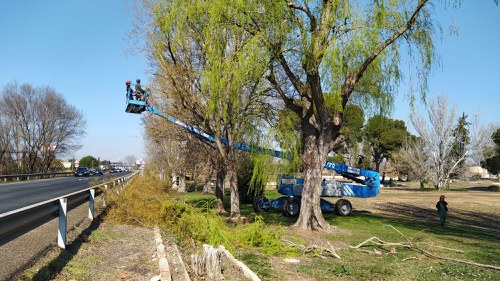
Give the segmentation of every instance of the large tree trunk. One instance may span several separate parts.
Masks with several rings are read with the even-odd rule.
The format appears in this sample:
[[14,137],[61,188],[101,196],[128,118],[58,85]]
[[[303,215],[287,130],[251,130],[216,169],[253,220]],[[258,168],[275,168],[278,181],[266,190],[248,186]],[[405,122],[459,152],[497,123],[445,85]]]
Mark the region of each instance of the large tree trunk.
[[236,218],[240,217],[240,206],[238,189],[237,182],[238,184],[237,177],[237,173],[235,165],[228,165],[228,168],[227,166],[228,171],[227,175],[228,175],[231,194],[231,206],[230,217],[232,218]]
[[223,202],[224,196],[224,184],[225,172],[221,169],[220,168],[217,172],[216,181],[216,188],[215,192],[216,198],[217,198],[222,202]]
[[305,138],[303,155],[304,167],[304,184],[302,193],[300,214],[298,219],[294,226],[308,230],[328,229],[329,227],[324,218],[321,211],[319,202],[320,200],[321,190],[322,170],[326,156],[324,145],[318,136],[311,134]]
[[208,163],[208,171],[204,181],[203,192],[204,193],[208,193],[206,194],[212,193],[211,182],[211,180],[213,172],[213,167],[211,163]]

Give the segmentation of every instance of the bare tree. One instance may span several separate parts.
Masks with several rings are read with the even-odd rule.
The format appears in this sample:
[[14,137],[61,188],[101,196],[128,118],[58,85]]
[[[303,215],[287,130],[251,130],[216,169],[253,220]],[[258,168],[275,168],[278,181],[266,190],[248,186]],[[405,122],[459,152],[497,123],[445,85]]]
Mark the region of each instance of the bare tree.
[[212,176],[205,173],[212,173],[213,168],[207,167],[211,165],[215,150],[201,143],[198,138],[194,137],[186,131],[172,124],[165,122],[158,118],[149,116],[142,119],[146,125],[147,146],[148,154],[158,168],[162,178],[166,177],[166,175],[173,175],[174,187],[181,192],[185,191],[185,177],[190,174],[195,183],[205,183]]
[[131,166],[131,167],[135,167],[137,159],[135,155],[127,155],[125,158],[125,162]]
[[[85,121],[82,113],[73,106],[68,104],[62,96],[50,87],[35,87],[29,84],[8,83],[1,92],[2,103],[0,104],[2,131],[2,135],[7,137],[8,143],[3,145],[9,150],[10,157],[19,165],[18,172],[47,172],[58,155],[66,155],[79,147],[78,141],[85,133]],[[10,126],[5,128],[6,123]]]
[[455,107],[449,109],[448,104],[448,98],[445,96],[438,96],[436,101],[431,100],[426,108],[427,112],[427,118],[425,118],[414,110],[411,115],[411,120],[422,141],[422,151],[426,157],[425,165],[428,169],[428,174],[436,189],[442,190],[447,185],[450,175],[457,169],[458,165],[464,161],[477,162],[482,158],[482,154],[485,148],[492,145],[492,140],[490,136],[490,130],[486,127],[480,125],[478,116],[477,114],[471,124],[470,131],[470,141],[459,155],[453,153],[453,146],[455,139],[453,132],[456,123],[455,116]]
[[425,182],[429,180],[429,172],[430,170],[427,164],[427,157],[424,153],[424,148],[422,140],[418,138],[406,138],[400,150],[391,158],[392,164],[399,173],[407,176],[407,179],[411,180],[416,179],[420,181],[420,187],[423,188]]
[[[208,26],[187,20],[184,25],[171,25],[167,22],[175,16],[166,10],[154,8],[151,13],[155,15],[153,31],[148,33],[148,51],[156,76],[154,85],[157,89],[157,96],[152,97],[160,103],[169,103],[164,111],[187,123],[196,126],[214,137],[214,143],[205,142],[207,150],[212,149],[217,152],[217,172],[221,177],[228,176],[231,193],[231,217],[236,218],[240,216],[240,207],[237,180],[238,154],[233,143],[241,141],[252,131],[257,131],[255,121],[257,115],[271,114],[272,108],[265,109],[266,105],[262,102],[265,90],[261,89],[260,82],[263,76],[267,62],[263,56],[255,54],[251,56],[244,55],[244,51],[252,51],[246,46],[244,33],[234,34],[228,30],[222,29],[213,30],[216,34],[208,32]],[[218,62],[208,64],[210,57]],[[244,74],[240,69],[246,69]]]

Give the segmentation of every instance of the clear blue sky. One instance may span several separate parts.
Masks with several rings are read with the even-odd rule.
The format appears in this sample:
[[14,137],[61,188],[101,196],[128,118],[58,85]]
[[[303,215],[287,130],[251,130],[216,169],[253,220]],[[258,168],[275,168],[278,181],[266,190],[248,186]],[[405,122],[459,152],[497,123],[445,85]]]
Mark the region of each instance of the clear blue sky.
[[[134,18],[131,1],[119,0],[77,0],[73,1],[59,0],[13,1],[0,1],[0,28],[0,87],[15,80],[21,83],[30,83],[36,86],[50,85],[65,97],[67,101],[83,112],[87,121],[87,135],[82,140],[83,147],[75,153],[76,159],[89,155],[112,161],[123,160],[126,155],[134,155],[138,158],[144,157],[143,130],[139,116],[125,113],[124,81],[139,78],[147,85],[147,62],[143,55],[130,55],[126,50],[132,47],[132,41],[127,38]],[[456,104],[458,112],[464,111],[471,116],[479,108],[483,122],[500,124],[500,7],[496,7],[492,1],[467,0],[463,2],[462,9],[439,11],[437,18],[443,27],[443,39],[435,41],[443,63],[443,68],[435,70],[430,78],[429,99],[441,94],[447,94],[451,103]],[[408,86],[403,83],[393,117],[408,122],[409,106],[403,98]],[[459,36],[449,36],[447,31],[451,21],[458,27]],[[442,10],[441,3],[435,6]]]
[[[436,18],[442,27],[442,37],[436,38],[435,45],[443,66],[435,69],[429,77],[429,91],[427,99],[434,99],[439,95],[448,95],[449,105],[456,105],[457,116],[464,112],[471,117],[479,110],[481,122],[485,124],[492,123],[500,126],[500,6],[496,6],[492,0],[465,0],[460,9],[443,9],[441,4],[435,5],[441,9],[435,12]],[[401,86],[393,117],[405,121],[411,129],[409,115],[410,109],[408,100],[403,98],[408,88],[408,81]],[[450,25],[458,29],[458,34],[450,35]],[[422,104],[417,104],[417,108],[422,108]]]
[[125,81],[140,78],[147,83],[147,63],[142,55],[130,55],[127,49],[133,47],[128,35],[133,23],[133,14],[131,1],[111,0],[81,0],[77,1],[57,0],[39,0],[35,1],[0,1],[0,43],[0,87],[16,79],[19,83],[30,83],[36,86],[50,85],[64,96],[67,101],[82,111],[87,121],[87,136],[81,140],[83,147],[74,153],[77,159],[89,155],[112,161],[122,160],[129,154],[141,159],[144,154],[140,116],[125,113]]

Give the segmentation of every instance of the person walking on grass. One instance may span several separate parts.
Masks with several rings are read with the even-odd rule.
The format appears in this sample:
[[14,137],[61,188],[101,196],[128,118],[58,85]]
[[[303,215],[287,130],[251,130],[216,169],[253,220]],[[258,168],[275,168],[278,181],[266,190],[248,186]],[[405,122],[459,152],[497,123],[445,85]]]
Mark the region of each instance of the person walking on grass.
[[446,201],[445,200],[444,201],[445,197],[444,195],[441,195],[438,202],[437,201],[436,208],[437,208],[441,226],[443,226],[445,223],[446,218],[448,210],[447,205],[448,205]]

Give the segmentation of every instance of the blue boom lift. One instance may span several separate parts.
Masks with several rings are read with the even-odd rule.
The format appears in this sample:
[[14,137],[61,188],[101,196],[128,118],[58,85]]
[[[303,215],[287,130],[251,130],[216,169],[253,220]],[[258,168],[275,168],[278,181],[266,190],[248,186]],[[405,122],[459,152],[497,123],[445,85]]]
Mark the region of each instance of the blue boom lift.
[[[350,202],[342,197],[349,197],[368,198],[376,196],[379,192],[380,188],[380,174],[374,171],[352,167],[342,164],[326,161],[323,168],[335,171],[349,181],[323,180],[321,184],[321,197],[331,197],[340,198],[334,203],[321,199],[320,204],[321,209],[325,211],[335,211],[342,216],[346,216],[350,214],[352,210],[352,206]],[[254,199],[253,206],[256,212],[268,211],[270,208],[281,209],[286,216],[296,216],[299,212],[301,196],[304,180],[305,179],[291,175],[278,175],[277,191],[284,196],[273,200],[269,200],[262,195]],[[133,99],[133,92],[131,87],[127,87],[127,100],[126,113],[140,114],[146,110],[165,119],[172,123],[182,127],[190,132],[206,141],[214,143],[216,139],[199,129],[174,118],[173,117],[164,115],[154,107],[150,106],[147,101],[150,93],[147,91],[143,94],[143,98],[139,100]],[[234,148],[245,151],[250,151],[267,154],[280,158],[288,158],[288,154],[283,152],[254,146],[236,142],[233,142]],[[228,145],[227,139],[220,139],[224,144]]]

